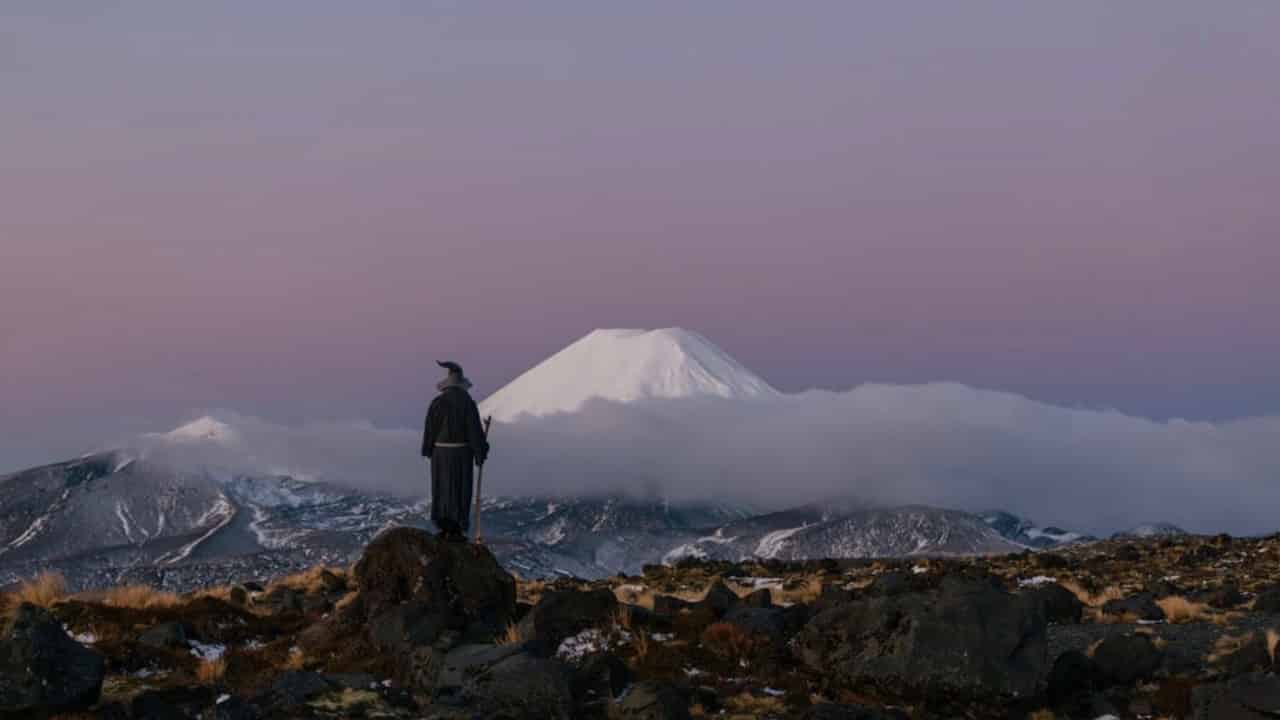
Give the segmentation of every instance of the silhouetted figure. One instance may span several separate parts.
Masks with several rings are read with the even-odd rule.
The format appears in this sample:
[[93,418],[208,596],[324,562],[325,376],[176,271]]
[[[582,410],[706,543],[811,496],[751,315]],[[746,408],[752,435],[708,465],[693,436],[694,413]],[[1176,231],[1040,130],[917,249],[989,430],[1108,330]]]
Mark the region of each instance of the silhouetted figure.
[[432,494],[431,518],[440,531],[440,537],[454,541],[465,541],[473,494],[473,467],[484,464],[489,448],[477,406],[468,392],[471,384],[457,363],[436,361],[449,371],[447,377],[436,385],[440,394],[431,402],[426,419],[421,453],[431,460]]

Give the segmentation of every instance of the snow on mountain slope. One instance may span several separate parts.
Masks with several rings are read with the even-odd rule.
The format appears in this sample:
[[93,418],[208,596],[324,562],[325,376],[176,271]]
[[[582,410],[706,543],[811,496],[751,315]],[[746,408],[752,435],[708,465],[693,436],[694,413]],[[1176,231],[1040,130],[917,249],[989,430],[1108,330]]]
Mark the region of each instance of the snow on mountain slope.
[[702,396],[729,398],[769,397],[778,392],[700,334],[679,328],[652,330],[610,329],[595,330],[526,372],[481,402],[481,412],[501,421],[511,421],[524,414],[535,417],[578,410],[588,400],[597,398],[619,402],[629,402],[652,398],[676,398]]
[[174,442],[205,442],[210,441],[225,444],[235,443],[239,437],[237,431],[227,423],[210,416],[205,416],[165,433],[155,433],[147,436]]

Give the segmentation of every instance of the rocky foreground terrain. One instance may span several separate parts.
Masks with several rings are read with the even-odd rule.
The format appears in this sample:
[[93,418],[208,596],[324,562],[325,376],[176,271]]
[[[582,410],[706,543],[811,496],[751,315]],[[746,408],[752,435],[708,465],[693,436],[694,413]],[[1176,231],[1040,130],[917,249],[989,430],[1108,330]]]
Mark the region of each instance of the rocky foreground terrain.
[[379,535],[351,568],[319,568],[263,584],[249,582],[180,596],[138,586],[68,596],[53,575],[39,578],[4,596],[0,637],[0,716],[83,718],[596,718],[789,718],[878,720],[892,718],[1280,718],[1280,679],[1274,674],[1280,626],[1280,538],[1180,537],[1098,542],[1053,551],[992,557],[740,563],[695,559],[602,580],[521,581],[506,571],[486,548],[441,543],[417,528],[396,528]]

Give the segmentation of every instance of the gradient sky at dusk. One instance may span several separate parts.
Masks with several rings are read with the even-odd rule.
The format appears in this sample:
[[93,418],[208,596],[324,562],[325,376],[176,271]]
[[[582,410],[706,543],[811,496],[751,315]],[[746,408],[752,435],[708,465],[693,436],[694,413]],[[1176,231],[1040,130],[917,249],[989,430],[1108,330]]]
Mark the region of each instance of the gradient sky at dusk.
[[700,331],[782,390],[944,380],[1015,391],[1051,403],[1202,420],[1280,413],[1280,2],[1270,0],[1029,3],[769,2],[644,3],[124,2],[107,4],[16,0],[0,7],[0,472],[85,451],[126,432],[167,428],[205,408],[228,408],[280,422],[360,417],[392,428],[417,424],[443,357],[464,362],[483,395],[594,327],[684,326]]

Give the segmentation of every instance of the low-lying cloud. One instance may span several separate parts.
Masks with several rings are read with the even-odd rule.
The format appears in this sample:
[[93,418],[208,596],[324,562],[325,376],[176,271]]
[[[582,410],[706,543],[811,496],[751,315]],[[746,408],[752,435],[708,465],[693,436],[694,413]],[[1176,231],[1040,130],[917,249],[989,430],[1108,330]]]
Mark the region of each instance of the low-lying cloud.
[[[673,499],[719,498],[780,508],[839,496],[886,504],[918,503],[974,510],[1001,508],[1070,529],[1104,533],[1151,521],[1167,521],[1201,532],[1261,533],[1275,530],[1274,509],[1280,501],[1280,418],[1259,418],[1220,423],[1150,420],[1114,412],[1055,407],[1016,395],[949,384],[913,386],[864,385],[844,393],[814,391],[761,401],[707,398],[618,403],[591,401],[578,412],[495,425],[484,488],[493,494],[659,492]],[[427,466],[419,455],[420,429],[382,429],[363,422],[283,426],[222,412],[218,415],[237,431],[233,442],[170,443],[153,438],[143,443],[153,453],[251,471],[287,472],[358,488],[411,495],[428,493]]]

